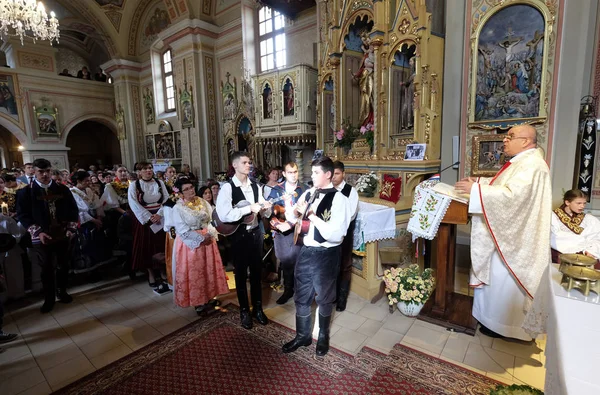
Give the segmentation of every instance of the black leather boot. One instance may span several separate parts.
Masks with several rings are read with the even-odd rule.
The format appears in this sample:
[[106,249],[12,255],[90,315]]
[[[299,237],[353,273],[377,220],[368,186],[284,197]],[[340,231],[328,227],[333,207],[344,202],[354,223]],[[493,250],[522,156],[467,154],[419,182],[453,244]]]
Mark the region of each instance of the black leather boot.
[[40,311],[43,315],[44,314],[51,312],[53,310],[55,303],[55,302],[54,298],[46,298],[44,304],[41,306]]
[[291,270],[283,270],[284,287],[284,291],[282,295],[276,302],[277,304],[282,305],[286,303],[293,297],[294,293],[294,272],[288,273]]
[[269,321],[262,308],[262,302],[255,302],[253,306],[253,310],[252,314],[261,325],[266,325],[270,322]]
[[248,308],[241,308],[240,311],[241,325],[246,329],[252,329],[253,324],[252,319],[250,312]]
[[331,316],[322,316],[320,313],[318,317],[319,321],[319,334],[317,342],[316,351],[316,356],[323,356],[327,354],[329,350],[329,340],[330,330]]
[[339,287],[337,295],[336,310],[336,311],[340,312],[345,310],[346,308],[348,295],[349,293],[349,285],[350,287],[349,281],[345,280],[341,280],[339,283]]
[[66,289],[62,288],[58,288],[56,294],[57,297],[59,302],[67,304],[72,302],[73,301],[73,297],[66,292]]
[[296,315],[296,334],[295,338],[291,341],[282,346],[282,350],[284,353],[288,353],[296,351],[299,347],[304,346],[309,346],[312,342],[311,315],[305,316],[300,316]]

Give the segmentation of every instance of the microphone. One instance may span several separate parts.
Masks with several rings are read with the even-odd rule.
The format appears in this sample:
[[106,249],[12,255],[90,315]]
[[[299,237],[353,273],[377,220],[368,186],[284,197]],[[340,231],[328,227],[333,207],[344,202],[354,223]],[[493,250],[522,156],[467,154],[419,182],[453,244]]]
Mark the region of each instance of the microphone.
[[458,161],[450,165],[439,171],[439,175],[440,174],[446,170],[452,167],[460,164],[460,161]]

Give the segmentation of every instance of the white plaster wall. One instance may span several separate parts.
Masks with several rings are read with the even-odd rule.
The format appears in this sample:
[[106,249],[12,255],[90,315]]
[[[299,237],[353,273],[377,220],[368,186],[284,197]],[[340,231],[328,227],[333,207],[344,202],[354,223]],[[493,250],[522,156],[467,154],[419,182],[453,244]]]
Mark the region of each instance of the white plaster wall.
[[286,38],[287,66],[293,66],[299,64],[306,64],[312,66],[316,63],[313,52],[313,45],[318,41],[318,34],[316,6],[300,14],[292,26],[285,27]]
[[557,94],[554,108],[549,110],[555,112],[555,118],[552,161],[550,165],[552,177],[553,201],[555,205],[560,204],[563,189],[568,191],[572,187],[575,159],[580,100],[584,96],[590,94],[590,83],[593,59],[593,54],[596,19],[598,5],[597,0],[565,0],[564,14],[560,16],[563,20],[562,37],[558,75]]

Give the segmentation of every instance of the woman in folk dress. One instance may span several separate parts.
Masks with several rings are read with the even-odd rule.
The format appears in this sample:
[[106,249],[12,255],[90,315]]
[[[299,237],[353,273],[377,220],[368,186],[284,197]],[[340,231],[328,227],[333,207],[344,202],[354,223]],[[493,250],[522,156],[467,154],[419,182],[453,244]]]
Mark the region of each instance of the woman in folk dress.
[[225,273],[217,244],[217,231],[210,223],[213,208],[208,202],[196,195],[194,186],[191,180],[187,178],[180,178],[175,185],[182,196],[173,207],[172,220],[177,236],[175,242],[176,266],[174,279],[175,283],[175,303],[181,307],[195,306],[198,314],[218,304],[214,297],[229,292]]

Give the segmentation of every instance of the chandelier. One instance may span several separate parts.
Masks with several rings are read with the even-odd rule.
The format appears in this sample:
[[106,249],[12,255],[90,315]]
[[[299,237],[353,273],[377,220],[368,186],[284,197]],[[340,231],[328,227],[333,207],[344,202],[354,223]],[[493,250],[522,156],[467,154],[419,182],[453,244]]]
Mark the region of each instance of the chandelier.
[[44,5],[41,1],[36,3],[36,0],[0,0],[0,37],[3,41],[9,36],[19,37],[22,45],[25,37],[32,39],[34,43],[38,40],[48,40],[51,45],[55,39],[58,44],[59,35],[59,24],[54,12],[50,12],[50,17],[46,12]]

